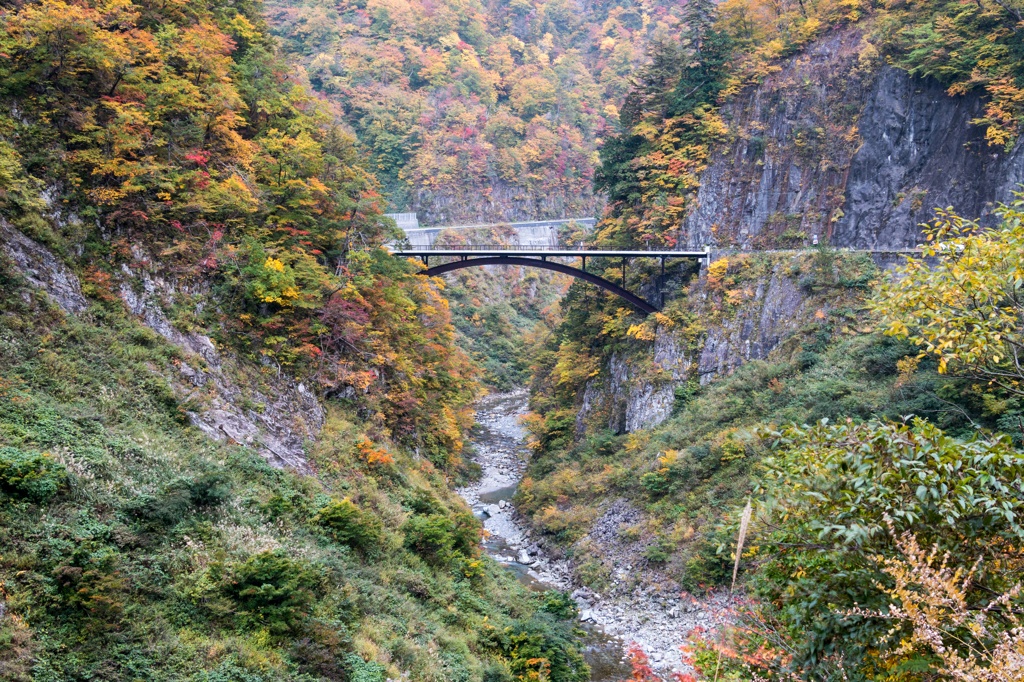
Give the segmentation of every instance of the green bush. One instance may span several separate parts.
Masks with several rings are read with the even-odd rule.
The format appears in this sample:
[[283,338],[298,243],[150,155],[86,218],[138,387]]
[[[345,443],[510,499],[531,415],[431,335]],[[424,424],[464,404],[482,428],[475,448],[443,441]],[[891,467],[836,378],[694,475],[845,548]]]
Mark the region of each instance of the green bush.
[[386,670],[384,666],[378,663],[372,661],[368,662],[354,654],[349,654],[346,659],[350,672],[349,678],[350,682],[385,682],[386,676]]
[[484,633],[484,641],[507,661],[508,666],[515,679],[541,679],[533,677],[547,666],[550,682],[584,682],[590,679],[590,671],[567,628],[541,616],[536,616],[529,621],[502,629],[487,627]]
[[433,514],[429,516],[415,515],[409,520],[404,528],[406,537],[405,544],[423,557],[436,563],[448,563],[458,554],[465,556],[473,556],[478,550],[480,522],[468,512],[453,514]]
[[45,502],[55,496],[66,480],[66,470],[48,455],[28,452],[12,447],[1,447],[0,452],[0,487],[5,493],[30,499],[36,502]]
[[270,682],[272,677],[255,673],[237,664],[236,657],[232,656],[219,664],[216,668],[208,671],[204,671],[198,679],[202,682]]
[[660,538],[656,543],[646,548],[643,555],[650,561],[656,563],[664,563],[671,557],[676,545],[666,538]]
[[[1020,562],[1024,509],[1019,482],[1024,479],[1024,455],[1013,447],[1010,437],[975,434],[966,439],[953,438],[932,424],[917,417],[909,423],[875,420],[859,424],[824,420],[813,426],[791,426],[762,435],[774,441],[775,454],[763,462],[761,518],[769,519],[765,531],[754,536],[761,560],[753,593],[777,608],[784,627],[799,627],[812,635],[793,654],[793,668],[804,669],[825,656],[844,656],[847,662],[867,665],[872,653],[897,643],[889,635],[892,623],[845,612],[854,608],[885,610],[888,599],[883,587],[887,580],[876,558],[894,555],[894,539],[908,532],[924,545],[934,547],[950,570],[971,570],[971,581],[964,598],[983,609],[1018,580],[1014,573],[1003,568]],[[723,550],[735,542],[735,529],[721,539]]]
[[183,520],[194,509],[211,507],[221,504],[230,498],[231,491],[228,477],[225,473],[219,471],[202,473],[195,476],[178,478],[167,486],[157,495],[141,494],[125,506],[126,511],[153,526],[172,526]]
[[552,615],[559,620],[575,620],[578,614],[578,608],[576,602],[571,598],[570,593],[556,590],[549,590],[544,593],[544,604],[542,605],[541,610]]
[[333,501],[318,512],[315,518],[315,522],[326,530],[336,542],[356,548],[369,549],[378,541],[381,535],[381,526],[374,516],[361,511],[350,499],[346,498],[340,501]]
[[800,369],[805,371],[814,367],[820,360],[820,356],[816,353],[805,350],[800,352],[797,358],[797,364]]
[[667,473],[660,470],[652,472],[648,472],[642,475],[640,479],[641,485],[653,496],[658,496],[667,493],[669,489],[670,483]]
[[726,541],[726,537],[713,532],[699,540],[690,548],[690,555],[686,562],[679,582],[686,589],[693,592],[704,592],[717,586],[726,585],[731,577],[733,564],[728,552],[718,550],[721,543]]
[[305,617],[312,595],[309,589],[315,580],[313,574],[289,558],[286,550],[279,549],[260,553],[231,568],[228,572],[224,590],[241,608],[240,616],[247,622],[266,626],[272,632],[279,633],[296,629]]

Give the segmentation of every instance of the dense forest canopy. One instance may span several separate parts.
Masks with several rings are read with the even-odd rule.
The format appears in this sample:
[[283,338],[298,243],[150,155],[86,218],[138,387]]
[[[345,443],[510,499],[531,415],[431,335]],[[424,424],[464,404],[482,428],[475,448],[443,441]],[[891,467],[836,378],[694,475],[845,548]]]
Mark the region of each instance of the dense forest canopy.
[[[714,150],[731,134],[721,107],[779,72],[783,59],[838,31],[857,33],[858,64],[869,75],[886,63],[941,82],[951,95],[980,92],[985,102],[975,121],[993,149],[1013,147],[1024,123],[1024,22],[1020,0],[851,0],[634,2],[383,0],[260,4],[243,0],[0,1],[0,234],[36,240],[81,288],[74,312],[41,294],[26,267],[0,251],[0,674],[16,680],[360,680],[585,680],[588,674],[575,641],[576,604],[563,594],[531,595],[480,552],[481,526],[450,489],[474,473],[464,454],[480,378],[505,389],[530,379],[534,454],[515,503],[541,533],[585,557],[588,525],[611,494],[641,506],[653,528],[644,558],[692,592],[730,586],[740,564],[752,607],[735,621],[730,645],[707,637],[694,643],[697,668],[721,679],[1020,679],[1021,457],[1021,204],[1000,207],[989,233],[953,213],[942,213],[929,233],[932,245],[887,286],[869,257],[821,248],[781,260],[770,254],[723,256],[700,273],[682,266],[663,278],[642,258],[631,264],[627,284],[643,291],[671,290],[663,311],[645,318],[583,285],[516,271],[430,279],[382,248],[400,235],[384,211],[409,207],[430,220],[601,213],[597,229],[570,237],[599,247],[674,247]],[[679,355],[693,358],[715,325],[728,325],[758,298],[758,286],[778,276],[815,307],[777,354],[704,387],[693,374],[678,382],[665,426],[628,433],[580,412],[581,398],[617,364],[670,339]],[[249,416],[276,409],[267,395],[317,394],[316,439],[299,444],[305,474],[269,468],[256,441],[211,440],[190,426],[195,413],[224,405],[224,383],[245,387],[229,398]],[[608,575],[595,556],[580,573],[600,588]],[[673,378],[658,360],[641,369],[653,385]],[[183,350],[179,338],[205,339],[204,355]]]
[[429,205],[427,195],[449,196],[478,205],[507,186],[536,200],[553,195],[564,199],[547,218],[589,214],[599,210],[601,202],[591,189],[597,146],[617,125],[618,107],[653,35],[667,39],[679,26],[679,8],[674,2],[596,3],[582,9],[568,0],[541,2],[373,2],[276,4],[269,14],[288,52],[298,58],[312,87],[343,107],[345,119],[371,154],[371,166],[390,193],[394,207]]
[[[556,217],[601,211],[602,198],[644,205],[638,237],[646,238],[664,231],[685,212],[685,198],[693,189],[710,145],[723,130],[714,115],[718,103],[777,71],[778,61],[830,32],[858,24],[864,26],[866,57],[881,56],[914,74],[939,78],[953,95],[983,89],[991,100],[981,120],[993,144],[1013,144],[1020,121],[1021,57],[1020,8],[1011,3],[821,1],[817,2],[631,2],[573,3],[557,0],[550,2],[377,2],[275,4],[269,16],[288,53],[299,61],[301,78],[344,110],[345,120],[371,154],[371,167],[384,184],[394,208],[419,210],[432,221],[453,222],[473,217],[524,216],[511,207],[528,198],[526,215]],[[590,182],[599,167],[596,190]]]

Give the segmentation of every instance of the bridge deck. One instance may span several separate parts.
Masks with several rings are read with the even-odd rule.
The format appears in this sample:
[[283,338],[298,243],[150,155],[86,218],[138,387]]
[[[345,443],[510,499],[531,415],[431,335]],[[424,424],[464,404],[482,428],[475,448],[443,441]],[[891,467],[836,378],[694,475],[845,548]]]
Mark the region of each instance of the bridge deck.
[[708,251],[637,250],[606,250],[566,249],[559,247],[532,246],[528,247],[504,247],[500,245],[475,245],[456,248],[412,248],[393,251],[391,255],[410,257],[435,256],[478,256],[499,257],[504,256],[533,257],[576,257],[677,258],[706,258]]

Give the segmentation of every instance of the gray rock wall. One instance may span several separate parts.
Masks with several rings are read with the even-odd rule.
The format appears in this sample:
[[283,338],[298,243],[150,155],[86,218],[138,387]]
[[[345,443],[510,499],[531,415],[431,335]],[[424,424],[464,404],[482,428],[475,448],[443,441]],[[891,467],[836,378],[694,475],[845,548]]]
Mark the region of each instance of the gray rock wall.
[[977,94],[951,98],[937,81],[911,78],[906,72],[887,66],[877,78],[859,119],[861,145],[850,167],[843,216],[835,226],[833,244],[861,248],[913,247],[920,242],[920,224],[933,218],[935,208],[954,207],[961,215],[972,218],[989,216],[995,202],[1009,202],[1012,190],[1024,180],[1024,145],[1018,143],[1012,152],[987,144],[983,129],[970,122],[983,114],[984,103]]
[[466,186],[457,192],[440,192],[422,189],[415,192],[406,210],[415,212],[423,223],[436,225],[478,223],[503,223],[552,219],[578,215],[601,215],[605,202],[603,196],[595,195],[589,190],[579,195],[572,195],[567,192],[552,192],[543,196],[527,186],[516,185],[494,178],[482,180],[467,178]]
[[[857,110],[871,88],[877,68],[876,63],[859,58],[866,45],[859,30],[834,33],[786,62],[761,85],[743,90],[721,109],[721,116],[729,127],[729,141],[716,147],[707,170],[702,175],[694,209],[683,222],[680,241],[692,249],[710,245],[748,249],[796,246],[809,241],[812,234],[825,234],[843,204],[847,170],[858,147]],[[803,233],[804,238],[783,237]]]
[[28,281],[32,285],[46,292],[49,298],[68,314],[74,314],[86,310],[88,303],[81,291],[80,283],[77,277],[63,262],[47,249],[0,219],[0,246],[12,259],[15,266]]
[[[704,385],[749,361],[765,359],[820,313],[827,313],[829,306],[827,297],[818,297],[799,289],[792,266],[801,259],[801,255],[779,256],[770,276],[743,285],[750,296],[734,313],[707,325],[703,343],[698,353],[691,354],[678,329],[658,328],[653,344],[639,352],[630,354],[614,354],[602,376],[591,380],[580,397],[575,425],[577,437],[582,436],[589,427],[600,425],[619,433],[635,431],[657,425],[670,416],[675,403],[675,388],[693,379]],[[698,283],[689,293],[699,314],[707,305],[708,296],[704,283]]]
[[988,145],[983,129],[970,123],[982,113],[983,101],[975,94],[951,98],[938,82],[911,78],[907,73],[884,64],[857,29],[834,33],[788,61],[762,84],[742,92],[720,112],[730,128],[730,140],[718,148],[702,177],[694,209],[681,226],[681,241],[690,248],[708,244],[746,249],[807,246],[813,234],[829,238],[834,246],[879,249],[911,248],[920,242],[920,224],[934,217],[934,208],[952,206],[963,215],[974,218],[989,215],[995,202],[1006,202],[1024,179],[1024,141],[1010,151]]
[[[235,378],[243,374],[231,358],[223,357],[208,336],[193,332],[187,333],[174,327],[163,312],[176,293],[174,283],[144,273],[140,276],[126,266],[119,293],[129,311],[141,322],[184,351],[186,359],[178,365],[178,373],[168,378],[180,401],[192,407],[187,413],[193,425],[215,440],[230,439],[256,449],[274,466],[309,472],[304,450],[306,441],[315,439],[323,425],[325,414],[317,398],[308,388],[285,375],[253,381],[244,386]],[[49,250],[0,219],[0,245],[30,284],[46,292],[49,298],[69,314],[81,314],[89,307],[77,276]]]
[[726,374],[748,361],[764,359],[813,315],[819,309],[809,304],[809,297],[800,290],[792,277],[786,275],[784,265],[779,263],[775,268],[768,282],[761,281],[756,284],[753,296],[734,317],[709,328],[695,371],[702,386],[719,376]]
[[597,222],[594,218],[568,218],[554,220],[488,225],[445,226],[403,229],[412,247],[425,248],[432,247],[443,233],[456,236],[461,232],[484,233],[490,228],[507,226],[515,235],[515,244],[522,246],[548,246],[555,247],[559,245],[558,228],[562,225],[574,222],[589,229]]
[[163,313],[164,304],[175,296],[174,287],[168,282],[143,274],[138,280],[125,278],[119,294],[131,313],[156,332],[185,351],[186,359],[178,365],[178,376],[169,377],[179,399],[192,407],[187,413],[192,424],[215,441],[229,439],[258,450],[272,466],[294,469],[303,473],[309,472],[305,454],[306,441],[315,439],[325,422],[325,413],[316,396],[304,385],[279,372],[276,377],[250,376],[248,382],[235,378],[245,375],[237,365],[226,371],[233,361],[222,356],[209,337],[195,332],[185,333],[174,327]]

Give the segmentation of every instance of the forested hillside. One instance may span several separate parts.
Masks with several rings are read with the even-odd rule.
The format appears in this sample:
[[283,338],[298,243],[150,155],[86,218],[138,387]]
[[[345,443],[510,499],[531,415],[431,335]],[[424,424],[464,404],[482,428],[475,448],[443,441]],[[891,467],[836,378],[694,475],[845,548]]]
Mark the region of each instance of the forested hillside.
[[[1008,190],[1024,175],[1024,11],[1019,0],[577,2],[346,0],[338,3],[129,0],[0,0],[0,678],[13,680],[404,681],[571,682],[590,679],[575,622],[601,599],[626,623],[620,600],[657,593],[673,610],[733,606],[721,631],[692,633],[687,673],[715,680],[1021,680],[1022,482],[1022,209]],[[724,248],[702,267],[634,258],[624,284],[663,307],[646,318],[595,288],[519,268],[428,278],[383,247],[401,236],[384,212],[414,210],[425,223],[600,215],[595,231],[570,238],[591,247]],[[482,473],[472,458],[473,404],[486,385],[506,390],[529,384],[532,456],[513,503],[490,508],[534,529],[523,562],[542,551],[570,562],[576,594],[529,591],[482,551],[483,525],[453,490]],[[911,261],[834,246],[901,247],[928,242]],[[939,197],[964,198],[974,215],[944,212],[922,233]],[[591,259],[587,269],[619,281],[619,261]],[[633,653],[634,680],[654,679],[643,652]],[[441,239],[505,241],[503,229]]]
[[505,680],[523,676],[577,681],[588,676],[565,620],[574,610],[563,598],[531,595],[480,552],[481,525],[448,486],[473,472],[463,454],[478,370],[456,339],[442,285],[379,248],[394,236],[376,180],[332,109],[296,80],[268,34],[259,3],[60,2],[3,3],[0,36],[0,642],[0,678],[7,680]]
[[[596,183],[610,203],[590,242],[596,246],[637,247],[713,244],[724,251],[698,273],[681,266],[662,279],[654,261],[634,260],[627,283],[643,293],[672,292],[662,312],[643,318],[612,297],[575,282],[554,321],[532,346],[531,418],[534,454],[515,501],[557,553],[570,557],[578,577],[614,608],[636,594],[692,593],[701,609],[707,594],[742,591],[729,627],[691,637],[690,661],[705,679],[910,680],[1021,680],[1019,623],[1024,456],[1020,451],[1021,205],[1011,180],[1020,176],[1022,10],[1019,3],[768,3],[730,0],[721,4],[688,2],[674,38],[654,43],[621,107],[618,132],[604,140]],[[914,260],[835,250],[836,246],[909,246],[927,244]],[[960,194],[978,214],[934,213],[933,197]],[[933,121],[903,106],[921,94],[933,107]],[[924,178],[931,184],[902,188],[892,175]],[[848,185],[855,163],[864,163],[860,187]],[[965,164],[928,163],[962,152]],[[868,196],[868,181],[897,193]],[[655,679],[653,671],[637,663],[637,679]],[[911,160],[881,151],[902,144]],[[932,128],[940,120],[958,122],[954,130]],[[856,222],[843,220],[856,200]],[[604,272],[617,281],[616,261]]]
[[427,224],[507,221],[600,214],[604,201],[592,184],[599,142],[616,130],[619,105],[651,39],[668,39],[678,29],[679,7],[673,3],[599,2],[581,6],[565,0],[546,2],[357,2],[347,3],[277,3],[268,15],[289,52],[302,60],[304,78],[339,109],[370,155],[371,167],[385,185],[394,209],[416,211]]

